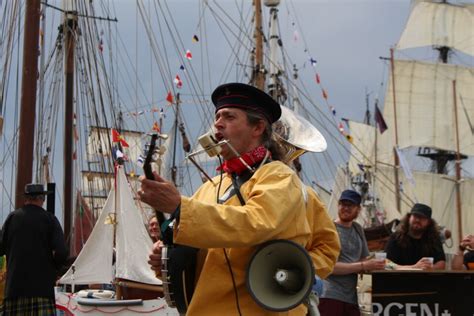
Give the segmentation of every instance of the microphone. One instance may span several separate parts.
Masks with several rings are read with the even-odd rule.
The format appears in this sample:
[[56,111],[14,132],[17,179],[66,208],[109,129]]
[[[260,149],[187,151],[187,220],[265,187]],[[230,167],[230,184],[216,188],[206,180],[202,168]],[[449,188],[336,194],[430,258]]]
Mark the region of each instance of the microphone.
[[222,152],[222,148],[219,142],[215,139],[214,135],[210,132],[209,132],[200,136],[198,139],[199,144],[200,144],[209,156],[209,157],[213,157],[218,155]]

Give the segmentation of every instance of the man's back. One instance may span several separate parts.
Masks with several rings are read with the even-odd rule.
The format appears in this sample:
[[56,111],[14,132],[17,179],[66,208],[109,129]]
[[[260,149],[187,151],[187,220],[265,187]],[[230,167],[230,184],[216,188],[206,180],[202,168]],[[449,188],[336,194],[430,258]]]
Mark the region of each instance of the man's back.
[[54,298],[54,286],[56,278],[56,268],[63,264],[67,256],[67,252],[61,227],[58,221],[54,216],[38,206],[30,204],[16,210],[9,215],[4,225],[2,244],[0,252],[5,253],[7,257],[7,275],[5,297],[9,298],[26,297],[43,297]]

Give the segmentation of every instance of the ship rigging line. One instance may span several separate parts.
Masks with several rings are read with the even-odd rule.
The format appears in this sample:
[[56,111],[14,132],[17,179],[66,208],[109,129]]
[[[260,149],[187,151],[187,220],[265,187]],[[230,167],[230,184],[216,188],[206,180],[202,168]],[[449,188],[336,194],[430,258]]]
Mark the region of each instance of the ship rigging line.
[[[118,22],[117,18],[103,17],[93,16],[89,15],[81,14],[76,13],[75,15],[79,17],[85,17],[83,18],[102,20],[112,22]],[[45,6],[64,13],[67,13],[67,11],[43,1],[40,2],[40,3]]]

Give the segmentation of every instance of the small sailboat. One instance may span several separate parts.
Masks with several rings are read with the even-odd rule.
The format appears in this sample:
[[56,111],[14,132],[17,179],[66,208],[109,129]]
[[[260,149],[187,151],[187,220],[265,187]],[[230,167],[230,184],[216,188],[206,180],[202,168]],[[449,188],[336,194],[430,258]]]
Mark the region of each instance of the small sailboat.
[[[111,190],[90,236],[76,259],[69,269],[59,280],[59,285],[69,285],[72,289],[71,293],[63,292],[59,287],[56,296],[57,309],[65,311],[70,315],[101,315],[105,313],[109,314],[126,315],[149,313],[156,315],[178,315],[177,311],[167,306],[165,300],[159,297],[162,293],[161,280],[157,279],[147,262],[152,243],[142,219],[141,213],[137,207],[123,168],[120,164],[116,169],[116,175],[115,184]],[[125,299],[124,288],[137,288],[156,292],[155,299]],[[74,290],[77,285],[112,285],[116,286],[116,292],[95,290],[84,290],[74,294]]]

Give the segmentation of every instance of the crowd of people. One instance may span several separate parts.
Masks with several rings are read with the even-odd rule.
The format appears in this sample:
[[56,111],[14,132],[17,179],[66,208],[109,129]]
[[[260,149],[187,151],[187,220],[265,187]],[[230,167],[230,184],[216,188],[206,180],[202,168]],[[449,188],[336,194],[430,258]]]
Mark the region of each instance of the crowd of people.
[[[187,310],[187,315],[220,315],[231,312],[238,315],[269,315],[274,313],[264,308],[247,287],[246,271],[249,261],[261,244],[273,240],[289,240],[304,247],[310,256],[316,276],[312,289],[320,299],[318,307],[320,315],[360,315],[357,293],[357,274],[384,269],[446,269],[446,260],[436,223],[429,205],[417,203],[402,220],[396,232],[392,234],[385,249],[387,260],[371,258],[362,226],[355,221],[361,210],[361,195],[352,189],[344,190],[338,199],[338,218],[333,221],[315,191],[304,185],[293,168],[279,160],[282,154],[272,135],[272,124],[280,118],[282,108],[269,95],[254,87],[239,83],[220,85],[211,95],[215,108],[214,128],[216,141],[227,141],[221,148],[222,163],[216,177],[206,182],[190,197],[181,195],[173,183],[154,173],[154,179],[142,179],[141,189],[138,193],[141,200],[174,220],[171,226],[173,243],[198,249],[202,263],[196,279],[194,292]],[[46,192],[41,185],[32,184],[25,188],[25,205],[10,214],[4,224],[1,235],[0,254],[7,257],[7,273],[3,315],[17,315],[18,311],[42,310],[44,315],[54,314],[54,288],[57,268],[67,259],[67,251],[61,226],[56,218],[42,208]],[[155,215],[148,220],[148,229],[154,244],[149,259],[152,270],[161,271],[162,232]],[[474,236],[468,235],[461,242],[452,265],[456,269],[474,269]],[[288,315],[306,315],[308,309],[302,304],[289,310]]]

